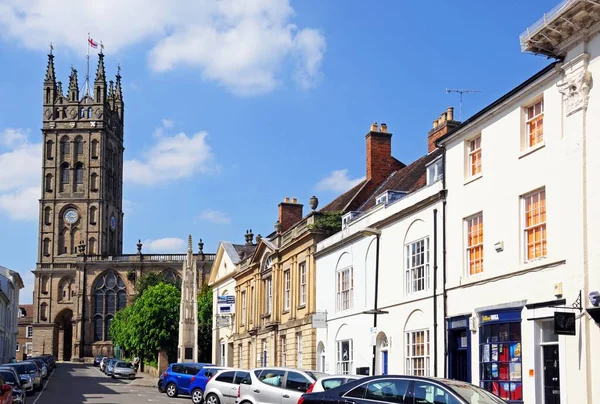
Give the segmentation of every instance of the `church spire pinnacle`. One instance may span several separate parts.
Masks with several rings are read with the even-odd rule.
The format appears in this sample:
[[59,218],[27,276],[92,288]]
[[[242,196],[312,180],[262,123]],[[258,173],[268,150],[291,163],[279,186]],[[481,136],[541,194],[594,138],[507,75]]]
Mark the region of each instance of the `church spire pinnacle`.
[[122,101],[123,97],[121,83],[121,77],[122,77],[120,73],[121,72],[121,68],[120,64],[117,64],[117,71],[116,80],[115,95],[116,99]]
[[106,84],[106,78],[104,62],[104,55],[102,52],[98,54],[98,65],[95,80],[95,82],[100,82],[104,83],[105,86]]
[[55,72],[54,61],[54,57],[52,52],[53,48],[52,43],[50,46],[50,52],[48,55],[48,60],[46,73],[45,80],[45,84],[55,85]]
[[77,71],[72,65],[71,67],[71,74],[69,78],[69,87],[68,92],[70,101],[78,101],[79,99],[79,89],[78,82]]

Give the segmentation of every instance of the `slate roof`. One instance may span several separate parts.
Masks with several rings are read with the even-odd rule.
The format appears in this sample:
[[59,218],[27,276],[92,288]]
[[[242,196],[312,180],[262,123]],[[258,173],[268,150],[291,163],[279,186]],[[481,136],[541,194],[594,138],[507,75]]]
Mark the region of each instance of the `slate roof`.
[[369,181],[365,179],[349,190],[339,196],[319,210],[320,212],[324,212],[345,211],[352,201],[359,193],[360,191]]
[[423,187],[427,184],[427,165],[442,154],[441,149],[437,149],[432,152],[422,157],[405,167],[392,173],[370,196],[367,200],[358,210],[363,211],[367,210],[375,205],[376,197],[387,190],[402,191],[411,193]]
[[257,245],[246,245],[232,244],[235,249],[238,255],[238,259],[236,263],[236,264],[240,261],[251,256],[253,254],[257,247]]

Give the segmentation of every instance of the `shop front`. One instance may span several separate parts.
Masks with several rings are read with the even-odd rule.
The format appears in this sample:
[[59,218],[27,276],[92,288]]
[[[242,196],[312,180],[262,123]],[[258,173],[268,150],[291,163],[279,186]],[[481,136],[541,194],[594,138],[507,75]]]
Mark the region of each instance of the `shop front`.
[[517,309],[489,311],[480,313],[479,342],[480,386],[495,395],[509,402],[523,402],[522,371],[522,350],[521,317],[522,308]]
[[448,378],[467,382],[471,383],[471,334],[469,330],[469,324],[470,316],[461,316],[447,319],[448,347]]

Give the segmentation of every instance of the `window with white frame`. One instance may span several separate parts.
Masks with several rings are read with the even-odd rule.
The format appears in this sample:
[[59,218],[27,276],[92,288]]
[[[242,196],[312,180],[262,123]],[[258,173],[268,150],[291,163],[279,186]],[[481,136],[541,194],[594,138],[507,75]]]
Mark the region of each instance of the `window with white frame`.
[[427,166],[427,185],[430,185],[442,179],[443,177],[443,169],[442,158],[440,157],[435,160]]
[[280,344],[281,352],[281,361],[280,365],[283,367],[286,367],[287,365],[287,355],[286,338],[285,336],[281,336]]
[[306,262],[302,262],[299,266],[299,301],[300,305],[304,305],[306,304],[307,296],[307,279]]
[[299,370],[303,368],[303,346],[302,333],[300,332],[296,334],[297,342],[297,361],[296,366]]
[[525,258],[526,262],[536,259],[547,257],[547,242],[546,219],[546,197],[545,188],[526,195],[522,197],[524,215],[523,219]]
[[468,170],[469,174],[469,177],[473,177],[481,173],[482,168],[481,165],[482,160],[481,141],[481,136],[477,136],[477,137],[468,141],[468,158],[469,166]]
[[405,245],[406,257],[406,290],[408,294],[418,292],[429,289],[429,238],[425,238]]
[[265,310],[265,314],[271,314],[272,308],[272,278],[270,277],[264,281],[265,289],[265,298],[266,296],[265,303],[266,305]]
[[540,100],[525,108],[526,116],[526,141],[527,149],[543,143],[544,138],[543,135],[544,102],[543,99]]
[[26,344],[26,354],[28,354],[29,355],[32,351],[33,344],[29,342],[27,343]]
[[336,291],[336,308],[338,312],[351,309],[353,306],[353,267],[348,267],[338,271],[336,275],[337,276]]
[[33,336],[33,327],[31,326],[27,326],[26,329],[26,337],[28,338],[32,338]]
[[247,306],[246,291],[242,291],[241,294],[242,305],[241,310],[241,322],[240,326],[244,326],[246,325],[247,313]]
[[286,270],[284,273],[284,310],[287,310],[286,311],[290,309],[290,291],[291,283],[290,270]]
[[220,342],[220,366],[226,366],[226,345],[224,341]]
[[337,374],[348,374],[352,373],[353,363],[353,340],[343,340],[337,341]]
[[466,219],[465,219],[466,243],[466,260],[468,267],[468,275],[474,275],[483,272],[484,264],[483,236],[484,232],[483,225],[483,213],[479,213]]
[[406,344],[406,374],[417,376],[429,376],[430,364],[429,330],[421,330],[415,331],[407,332],[405,336]]

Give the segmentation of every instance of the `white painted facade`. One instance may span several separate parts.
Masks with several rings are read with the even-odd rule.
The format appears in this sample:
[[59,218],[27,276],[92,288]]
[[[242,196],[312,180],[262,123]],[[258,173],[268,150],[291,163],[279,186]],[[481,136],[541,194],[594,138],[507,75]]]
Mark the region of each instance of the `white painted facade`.
[[212,361],[215,365],[224,366],[233,366],[233,340],[232,336],[234,331],[235,310],[233,305],[230,314],[224,314],[220,312],[218,302],[218,296],[235,296],[235,291],[236,283],[233,275],[236,269],[236,265],[240,258],[233,244],[226,242],[221,242],[218,247],[214,264],[210,275],[209,284],[213,293],[213,314],[214,312],[212,342],[213,346]]
[[[351,221],[346,228],[318,244],[315,255],[316,259],[317,312],[327,312],[327,327],[317,329],[317,369],[331,374],[346,373],[354,374],[363,372],[371,374],[373,345],[376,345],[375,374],[389,374],[420,373],[410,368],[413,364],[422,363],[426,375],[434,375],[433,277],[434,273],[434,214],[437,214],[437,257],[441,264],[441,208],[440,193],[442,186],[439,181],[391,203],[377,205]],[[425,290],[413,293],[407,291],[406,273],[407,267],[407,246],[422,239],[429,255],[424,264],[426,273]],[[366,228],[381,229],[379,255],[378,308],[389,313],[377,315],[377,329],[372,333],[374,315],[362,313],[374,308],[375,276],[377,236],[360,234]],[[407,363],[407,333],[421,332],[425,339],[429,336],[429,344],[425,344],[423,358]],[[352,275],[350,304],[345,304],[343,292],[346,288],[340,285],[340,277],[351,271]],[[443,329],[441,301],[438,297],[438,328]],[[438,338],[437,346],[439,353],[443,354],[443,340]],[[438,295],[441,289],[442,271],[438,270]],[[437,363],[438,374],[443,371],[443,363]],[[420,202],[427,201],[426,205],[415,208]]]
[[0,265],[0,363],[5,363],[9,362],[11,358],[16,357],[16,349],[18,330],[17,316],[18,314],[20,289],[24,287],[21,277],[18,273]]
[[[595,33],[588,42],[572,45],[564,61],[506,99],[460,128],[443,143],[446,148],[446,175],[448,194],[447,217],[447,315],[449,319],[465,316],[470,381],[474,384],[489,383],[502,397],[518,399],[522,388],[522,401],[526,403],[545,403],[548,395],[560,395],[560,403],[600,403],[600,328],[584,309],[592,306],[587,296],[590,290],[600,290],[600,249],[594,247],[600,239],[600,176],[600,114],[600,88],[589,83],[580,74],[587,70],[592,79],[600,79],[600,37]],[[546,251],[533,259],[528,258],[526,227],[526,197],[540,190],[545,190]],[[483,220],[483,272],[470,274],[467,234],[468,219],[481,212]],[[543,141],[534,147],[527,147],[527,108],[543,98]],[[553,318],[555,311],[575,313],[576,336],[554,335]],[[481,174],[470,176],[470,141],[481,136]],[[545,390],[544,371],[550,372],[555,363],[558,369],[558,385]],[[484,335],[493,323],[498,329],[500,342]],[[559,306],[572,306],[581,293],[583,311]],[[513,384],[498,382],[496,377],[509,377]],[[491,349],[491,358],[485,358],[482,351]],[[544,370],[543,356],[551,357]],[[536,302],[548,307],[532,308]],[[502,320],[512,315],[512,324]],[[558,350],[558,358],[548,351]],[[589,103],[585,95],[589,90]]]

